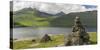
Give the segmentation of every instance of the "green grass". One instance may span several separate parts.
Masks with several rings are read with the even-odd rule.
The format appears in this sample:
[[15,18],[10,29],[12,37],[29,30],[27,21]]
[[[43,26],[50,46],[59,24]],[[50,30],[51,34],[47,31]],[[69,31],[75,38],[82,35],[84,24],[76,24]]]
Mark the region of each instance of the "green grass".
[[91,44],[97,44],[97,32],[91,32],[89,33]]
[[25,40],[23,41],[18,41],[13,43],[14,50],[15,49],[19,49],[20,48],[21,49],[30,47],[28,46],[32,44],[33,43],[29,40]]
[[18,22],[22,25],[29,26],[48,26],[49,25],[48,21],[38,22],[40,21],[34,21],[25,20]]
[[39,48],[44,47],[42,48],[49,47],[53,47],[57,46],[61,44],[64,44],[64,35],[55,35],[50,38],[53,40],[46,43],[40,43],[40,45],[35,46],[35,48]]
[[[21,16],[21,17],[14,17],[15,20],[15,23],[19,23],[19,24],[17,24],[17,25],[19,25],[19,26],[49,26],[50,25],[49,22],[47,18],[40,18],[40,17],[26,17],[26,16]],[[18,19],[17,19],[18,18]],[[16,24],[15,24],[16,25]]]
[[[58,45],[64,44],[64,35],[63,34],[60,34],[56,35],[51,35],[51,37],[52,41],[46,42],[47,43],[40,42],[39,43],[40,39],[37,39],[36,42],[32,42],[31,40],[27,40],[17,41],[13,43],[14,49],[19,49],[32,48],[40,48],[53,47],[60,46]],[[97,33],[95,32],[88,32],[90,37],[90,40],[91,44],[97,44]],[[39,45],[36,45],[37,44]],[[32,45],[33,45],[33,46],[32,47]]]
[[[52,35],[51,37],[52,41],[46,42],[48,43],[39,42],[39,39],[35,41],[37,41],[38,42],[33,42],[30,40],[18,41],[13,43],[14,49],[18,49],[31,48],[40,48],[44,47],[42,48],[49,47],[54,47],[61,44],[64,44],[64,35],[60,34],[61,35]],[[38,44],[39,43],[39,45],[34,46],[30,46],[33,45]]]

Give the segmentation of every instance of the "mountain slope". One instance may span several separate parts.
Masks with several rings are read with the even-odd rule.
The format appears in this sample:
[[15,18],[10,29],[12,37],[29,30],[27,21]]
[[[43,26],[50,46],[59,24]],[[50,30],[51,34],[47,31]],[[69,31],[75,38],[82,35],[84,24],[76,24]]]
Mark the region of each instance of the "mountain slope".
[[62,12],[61,12],[57,14],[50,14],[43,12],[41,12],[35,9],[29,8],[24,8],[24,9],[14,12],[13,15],[14,26],[18,25],[21,26],[29,26],[40,27],[38,26],[42,27],[46,26],[57,27],[71,27],[72,26],[74,22],[74,18],[77,16],[79,16],[81,19],[82,23],[88,27],[96,27],[97,23],[97,11],[92,11],[82,12],[78,12],[66,14]]
[[65,26],[70,27],[72,26],[74,22],[74,18],[77,16],[79,16],[81,19],[82,23],[88,27],[96,27],[97,25],[97,11],[89,11],[85,12],[80,12],[74,13],[70,13],[66,15],[64,15],[55,19],[51,21],[50,22],[51,26],[57,27],[61,26],[59,27],[67,27]]

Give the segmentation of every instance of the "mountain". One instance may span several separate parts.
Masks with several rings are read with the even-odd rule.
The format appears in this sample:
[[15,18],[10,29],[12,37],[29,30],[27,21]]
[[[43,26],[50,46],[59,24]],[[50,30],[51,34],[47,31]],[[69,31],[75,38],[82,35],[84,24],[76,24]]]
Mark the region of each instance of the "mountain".
[[19,15],[23,14],[32,13],[33,9],[31,8],[24,8],[18,11],[14,11],[13,15],[14,14],[15,15]]
[[66,14],[64,12],[60,12],[60,13],[55,14],[55,16],[59,16],[57,17],[62,16]]
[[34,27],[41,26],[48,26],[49,24],[48,20],[47,22],[48,18],[42,17],[39,15],[37,14],[39,14],[37,10],[35,9],[29,8],[25,8],[23,9],[22,9],[18,11],[13,12],[13,18],[12,16],[14,24],[15,28],[17,24],[17,26],[36,26]]
[[54,15],[43,12],[37,10],[37,15],[42,16],[40,17],[45,17],[52,16]]
[[50,21],[51,26],[56,27],[60,27],[58,26],[63,27],[67,27],[65,26],[69,27],[73,26],[74,20],[75,17],[78,16],[81,18],[82,23],[88,27],[96,27],[97,25],[97,11],[96,10],[94,11],[80,12],[71,13],[64,15],[63,15],[60,17],[53,19],[55,20]]
[[42,12],[36,9],[30,8],[25,8],[23,9],[22,9],[18,11],[13,12],[13,16],[14,26],[18,25],[23,26],[29,26],[40,27],[38,26],[42,27],[46,26],[57,27],[69,27],[73,26],[74,20],[75,17],[78,16],[81,18],[82,23],[88,27],[96,27],[97,25],[97,11],[96,10],[94,11],[78,12],[77,12],[66,14],[62,12],[55,14],[49,14],[45,12]]

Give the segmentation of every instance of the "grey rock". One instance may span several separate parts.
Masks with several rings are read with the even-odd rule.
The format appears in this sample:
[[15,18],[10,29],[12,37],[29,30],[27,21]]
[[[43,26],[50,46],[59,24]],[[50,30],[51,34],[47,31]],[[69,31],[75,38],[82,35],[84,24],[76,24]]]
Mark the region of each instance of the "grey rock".
[[48,34],[45,34],[40,41],[41,42],[45,42],[52,41],[51,38]]
[[72,28],[72,34],[68,35],[67,42],[65,42],[65,46],[74,45],[80,45],[89,44],[89,36],[87,32],[86,33],[85,28],[82,24],[79,17],[76,17],[74,21],[75,22],[73,27]]

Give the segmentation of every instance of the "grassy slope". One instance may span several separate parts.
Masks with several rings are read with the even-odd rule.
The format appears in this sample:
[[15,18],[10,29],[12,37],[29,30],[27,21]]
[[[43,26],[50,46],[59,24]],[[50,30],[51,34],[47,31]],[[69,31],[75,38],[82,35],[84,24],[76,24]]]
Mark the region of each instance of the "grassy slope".
[[[15,49],[22,48],[35,48],[48,47],[53,47],[64,43],[64,35],[54,35],[56,36],[51,36],[51,39],[54,41],[50,41],[47,43],[40,43],[38,39],[37,42],[33,42],[30,40],[18,41],[13,43],[13,45]],[[38,44],[39,42],[39,45],[34,46],[30,46],[33,45]]]
[[66,27],[71,27],[73,25],[75,17],[78,16],[80,17],[82,23],[88,27],[96,27],[97,25],[96,21],[97,23],[97,15],[96,17],[97,14],[96,13],[98,12],[94,11],[92,12],[80,12],[74,13],[70,13],[66,15],[64,15],[55,19],[51,21],[50,22],[51,26],[58,27],[56,26],[60,27],[59,26],[64,27],[68,26]]
[[16,24],[15,25],[28,26],[48,26],[49,25],[48,18],[42,18],[37,15],[35,10],[34,10],[30,8],[27,8],[23,9],[19,11],[14,12],[13,17],[13,19],[14,23],[18,23]]
[[[14,48],[18,49],[21,48],[40,48],[44,47],[42,48],[49,47],[54,47],[58,45],[64,44],[64,35],[53,35],[55,36],[51,36],[51,37],[53,41],[51,41],[47,43],[40,43],[38,39],[37,42],[33,42],[30,40],[20,41],[14,42],[14,46],[13,44]],[[97,42],[97,33],[95,32],[89,32],[90,34],[89,33],[90,36],[91,44],[96,44]],[[30,45],[34,45],[37,44],[39,45],[33,46]]]
[[[15,12],[14,13],[13,17],[14,15],[13,20],[15,23],[18,23],[18,25],[27,26],[49,26],[62,27],[70,27],[74,24],[73,23],[75,16],[79,16],[81,18],[82,22],[83,23],[90,27],[95,27],[96,25],[97,15],[96,17],[97,13],[96,11],[87,12],[73,13],[72,13],[65,15],[62,16],[57,18],[51,18],[54,16],[49,16],[45,17],[38,15],[38,12],[30,8],[25,8],[27,9],[23,9],[19,11]],[[88,21],[87,22],[87,20],[88,20]],[[69,23],[69,21],[70,21],[70,22]]]

